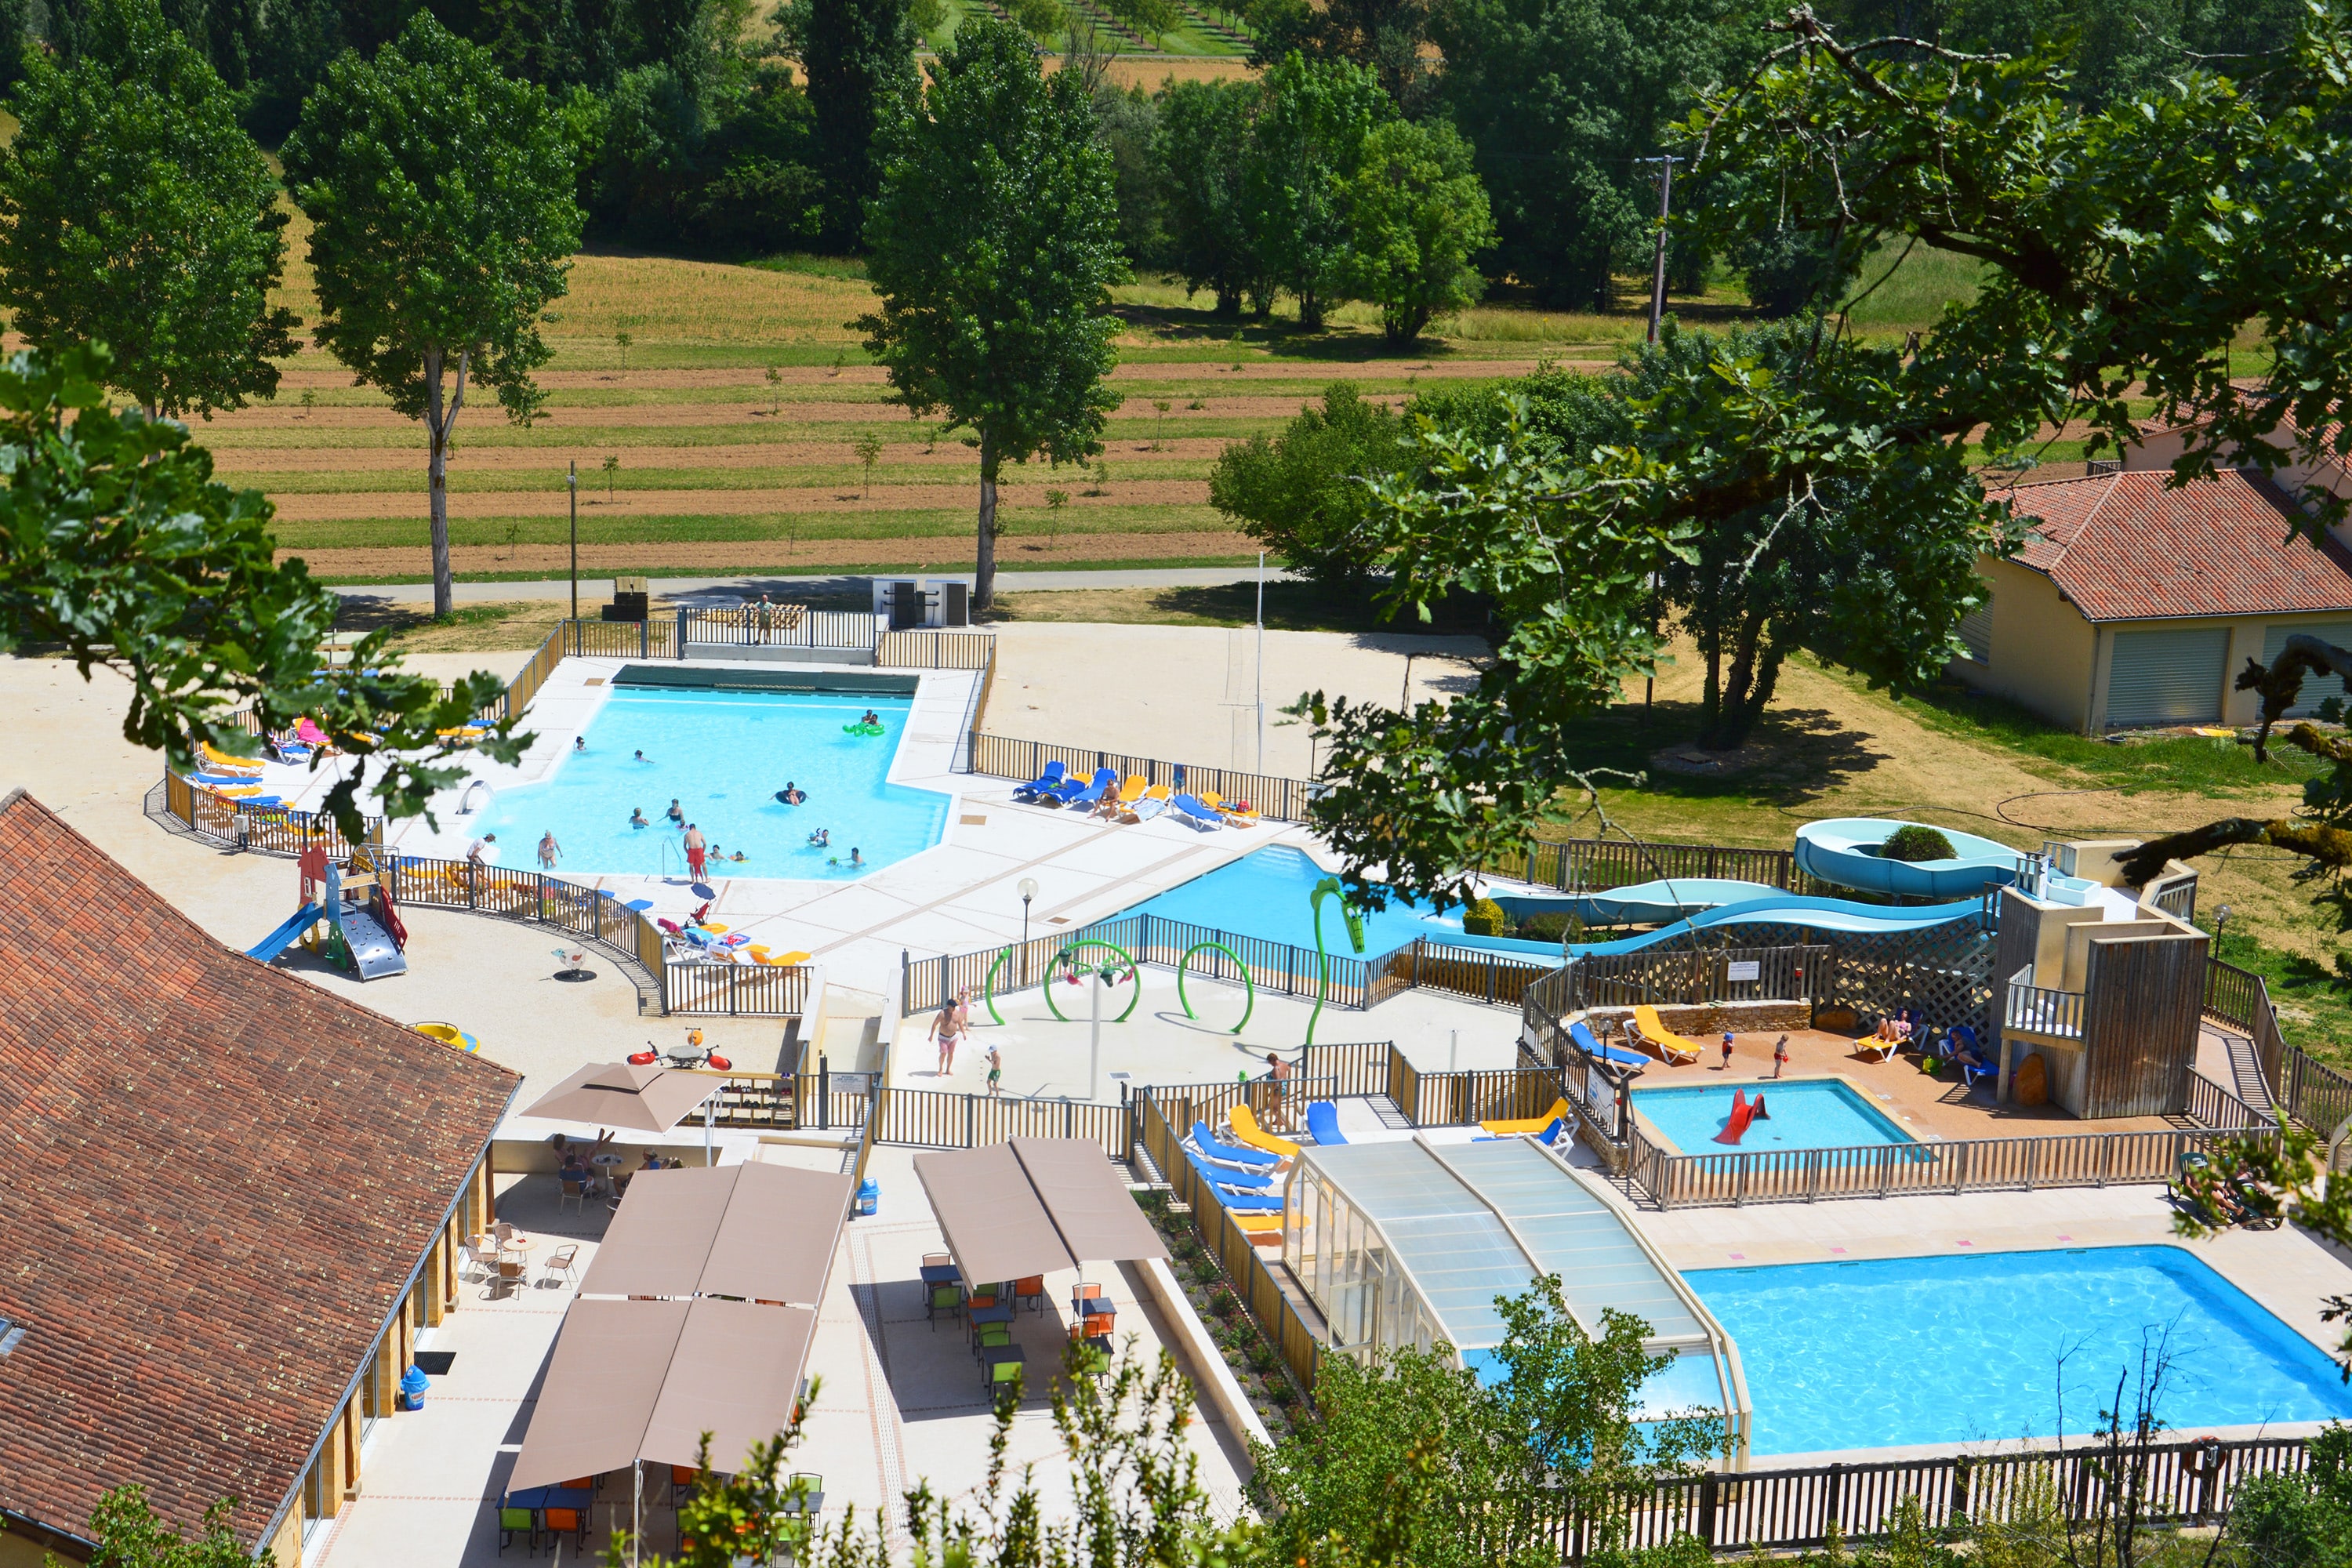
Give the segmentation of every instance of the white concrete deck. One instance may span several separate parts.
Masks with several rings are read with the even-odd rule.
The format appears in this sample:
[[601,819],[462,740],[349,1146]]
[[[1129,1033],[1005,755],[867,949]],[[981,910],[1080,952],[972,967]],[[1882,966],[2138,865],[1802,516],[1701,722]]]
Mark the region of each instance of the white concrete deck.
[[[969,1500],[983,1474],[993,1419],[959,1321],[926,1321],[918,1269],[922,1255],[945,1246],[912,1168],[913,1150],[877,1148],[868,1170],[883,1188],[879,1215],[850,1222],[836,1254],[807,1369],[822,1382],[789,1468],[822,1475],[828,1527],[851,1507],[868,1520],[880,1509],[904,1545],[902,1493],[924,1479],[950,1499]],[[477,1280],[425,1348],[457,1352],[449,1374],[436,1381],[423,1409],[380,1421],[362,1453],[362,1493],[311,1537],[305,1568],[409,1568],[417,1563],[486,1565],[499,1563],[496,1506],[534,1410],[540,1380],[575,1288],[533,1266],[531,1288],[492,1301]],[[1011,1467],[1033,1465],[1047,1518],[1067,1517],[1071,1475],[1051,1422],[1045,1372],[1059,1368],[1074,1273],[1048,1276],[1045,1310],[1018,1314],[1013,1333],[1036,1371],[1013,1424]],[[579,1241],[583,1275],[604,1216],[554,1214],[550,1177],[503,1179],[498,1209],[536,1240],[535,1260],[566,1240]],[[1242,1511],[1245,1450],[1206,1407],[1189,1431],[1216,1515],[1230,1521]],[[1146,1357],[1179,1343],[1124,1268],[1089,1268],[1118,1307],[1119,1338]],[[588,1551],[600,1558],[614,1527],[628,1525],[631,1492],[625,1470],[609,1479],[594,1505]],[[647,1468],[645,1549],[667,1553],[677,1546],[666,1477]],[[765,1145],[761,1158],[822,1164],[823,1152]]]

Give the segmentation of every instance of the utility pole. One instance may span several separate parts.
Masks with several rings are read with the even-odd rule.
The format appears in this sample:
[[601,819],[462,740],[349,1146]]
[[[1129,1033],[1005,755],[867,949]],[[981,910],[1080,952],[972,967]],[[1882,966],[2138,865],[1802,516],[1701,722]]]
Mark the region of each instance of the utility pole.
[[1636,160],[1662,165],[1660,214],[1654,259],[1652,304],[1646,342],[1654,344],[1658,341],[1665,298],[1667,237],[1666,226],[1671,211],[1672,168],[1681,159],[1669,155]]
[[571,570],[571,618],[576,622],[579,617],[578,592],[577,529],[577,476],[576,459],[568,463],[567,483],[570,495]]

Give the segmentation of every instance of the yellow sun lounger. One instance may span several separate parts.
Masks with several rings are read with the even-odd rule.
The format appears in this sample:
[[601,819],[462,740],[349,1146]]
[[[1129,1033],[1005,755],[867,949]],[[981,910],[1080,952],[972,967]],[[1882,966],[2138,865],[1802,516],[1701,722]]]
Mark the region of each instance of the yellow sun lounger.
[[1246,1233],[1280,1232],[1282,1221],[1278,1215],[1257,1214],[1230,1214],[1229,1217]]
[[1641,1005],[1634,1007],[1633,1015],[1633,1031],[1639,1040],[1657,1052],[1669,1065],[1688,1065],[1699,1061],[1702,1052],[1698,1045],[1665,1027],[1652,1005]]
[[210,771],[247,773],[258,775],[264,765],[262,759],[234,755],[221,751],[207,742],[200,743],[200,750]]
[[1563,1098],[1556,1100],[1552,1107],[1540,1116],[1524,1119],[1484,1121],[1480,1124],[1483,1131],[1491,1136],[1499,1138],[1540,1133],[1555,1121],[1569,1118],[1571,1112],[1568,1102]]
[[1250,1106],[1238,1104],[1229,1110],[1227,1121],[1236,1142],[1288,1159],[1297,1155],[1300,1148],[1296,1143],[1265,1132],[1259,1125]]
[[1143,775],[1130,775],[1122,782],[1116,802],[1122,807],[1129,806],[1141,797],[1150,786],[1150,781]]

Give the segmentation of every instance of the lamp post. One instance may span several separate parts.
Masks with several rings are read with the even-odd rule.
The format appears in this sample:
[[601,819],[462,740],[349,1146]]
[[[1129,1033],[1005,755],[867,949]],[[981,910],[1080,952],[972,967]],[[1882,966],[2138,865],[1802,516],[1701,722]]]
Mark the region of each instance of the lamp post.
[[571,602],[571,618],[576,622],[579,616],[578,595],[577,523],[577,476],[576,459],[568,463],[567,481],[570,503]]
[[1034,878],[1023,878],[1016,887],[1024,905],[1024,917],[1019,982],[1022,987],[1025,989],[1026,976],[1027,942],[1029,939],[1031,903],[1039,891],[1039,886]]
[[2216,946],[2220,943],[2224,934],[2227,923],[2233,912],[2230,905],[2224,903],[2217,907],[2214,912],[2215,923],[2214,935]]

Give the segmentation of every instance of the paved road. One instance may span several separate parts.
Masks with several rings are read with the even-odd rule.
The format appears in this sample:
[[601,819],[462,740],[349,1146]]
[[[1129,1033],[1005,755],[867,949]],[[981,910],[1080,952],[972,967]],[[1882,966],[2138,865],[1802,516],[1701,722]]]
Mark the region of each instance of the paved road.
[[[1000,592],[1217,585],[1255,580],[1255,567],[999,572],[996,582]],[[678,602],[730,602],[764,593],[785,595],[794,592],[862,593],[872,579],[866,574],[755,575],[730,577],[653,579],[656,595]],[[452,586],[457,604],[569,598],[572,589],[568,578],[533,581],[458,582]],[[341,585],[335,590],[347,600],[389,604],[430,603],[434,593],[428,584]],[[592,615],[610,599],[612,577],[582,577],[579,584],[583,614]],[[955,576],[970,583],[971,574],[922,574],[927,578]],[[1288,579],[1287,571],[1268,569],[1269,581]]]

